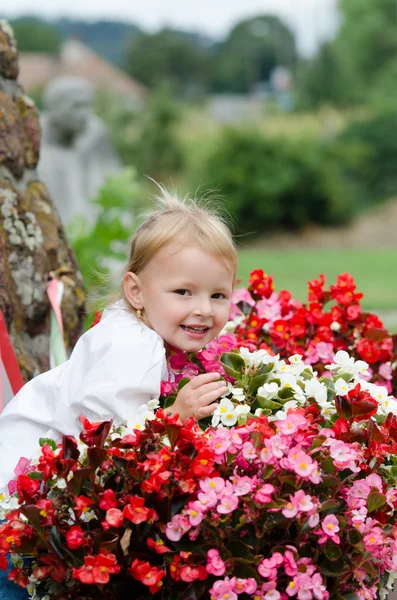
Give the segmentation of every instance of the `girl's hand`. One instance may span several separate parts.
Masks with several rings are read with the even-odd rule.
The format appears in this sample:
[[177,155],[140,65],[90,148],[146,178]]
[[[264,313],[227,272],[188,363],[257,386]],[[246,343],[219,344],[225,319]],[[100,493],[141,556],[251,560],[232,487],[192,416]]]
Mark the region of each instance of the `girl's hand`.
[[194,417],[197,421],[210,415],[214,412],[217,406],[216,400],[223,395],[227,391],[227,387],[224,381],[219,381],[220,373],[206,373],[194,377],[190,382],[186,384],[178,394],[174,403],[168,410],[173,413],[178,413],[182,423],[189,417]]

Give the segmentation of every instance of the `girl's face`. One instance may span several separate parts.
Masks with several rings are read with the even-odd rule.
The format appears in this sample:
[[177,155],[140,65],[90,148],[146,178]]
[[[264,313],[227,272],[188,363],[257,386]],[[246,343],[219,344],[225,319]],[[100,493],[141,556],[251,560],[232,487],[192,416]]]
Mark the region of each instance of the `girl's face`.
[[195,246],[181,248],[179,244],[171,243],[160,250],[138,276],[129,272],[125,277],[124,286],[126,297],[135,308],[143,308],[146,323],[160,335],[168,344],[186,352],[197,352],[219,334],[228,320],[234,277],[232,266],[214,256]]

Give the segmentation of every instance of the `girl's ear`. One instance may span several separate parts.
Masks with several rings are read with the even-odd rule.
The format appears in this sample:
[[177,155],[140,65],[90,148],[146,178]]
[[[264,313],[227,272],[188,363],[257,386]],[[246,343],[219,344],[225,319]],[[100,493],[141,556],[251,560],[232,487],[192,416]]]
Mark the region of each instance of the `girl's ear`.
[[136,310],[144,308],[143,304],[141,288],[141,283],[139,277],[135,273],[131,272],[127,272],[123,278],[123,283],[124,293],[125,297],[132,307],[136,309]]

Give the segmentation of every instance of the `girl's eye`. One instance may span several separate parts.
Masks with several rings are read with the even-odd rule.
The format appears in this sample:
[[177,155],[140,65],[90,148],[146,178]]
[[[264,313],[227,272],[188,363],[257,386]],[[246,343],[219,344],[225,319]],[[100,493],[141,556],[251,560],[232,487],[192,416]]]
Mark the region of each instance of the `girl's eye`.
[[212,295],[212,298],[217,299],[224,299],[226,298],[224,294],[222,293],[216,293]]
[[185,296],[189,295],[190,292],[188,290],[184,289],[177,289],[179,290],[175,290],[175,293],[182,296]]

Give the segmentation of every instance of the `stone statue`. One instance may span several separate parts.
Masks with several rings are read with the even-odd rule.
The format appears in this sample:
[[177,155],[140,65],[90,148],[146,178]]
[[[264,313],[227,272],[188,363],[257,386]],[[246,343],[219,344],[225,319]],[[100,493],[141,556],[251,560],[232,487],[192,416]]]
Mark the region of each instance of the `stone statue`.
[[106,127],[98,117],[93,114],[92,105],[94,98],[94,90],[90,82],[80,77],[62,76],[49,83],[44,92],[44,112],[42,116],[42,148],[38,171],[53,197],[63,222],[67,226],[76,216],[83,216],[91,224],[95,218],[95,208],[91,200],[97,193],[107,175],[122,167],[110,143]]
[[46,291],[50,274],[64,283],[64,290],[61,306],[66,351],[70,352],[82,332],[85,314],[85,297],[81,275],[73,251],[69,245],[61,222],[46,187],[37,177],[36,169],[40,151],[40,133],[39,114],[34,103],[17,83],[18,69],[18,56],[16,42],[11,28],[6,21],[0,19],[0,250],[0,307],[24,381],[48,369],[50,365],[50,323],[51,305]]

